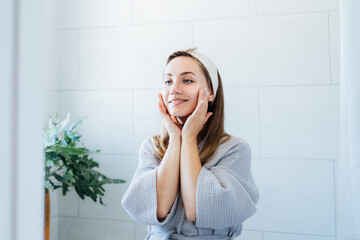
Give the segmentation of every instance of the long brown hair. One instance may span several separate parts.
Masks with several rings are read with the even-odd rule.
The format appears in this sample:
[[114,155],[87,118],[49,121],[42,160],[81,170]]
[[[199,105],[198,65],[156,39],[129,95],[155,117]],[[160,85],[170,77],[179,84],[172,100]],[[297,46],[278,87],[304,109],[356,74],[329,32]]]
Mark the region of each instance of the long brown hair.
[[[232,137],[224,131],[224,97],[222,83],[221,78],[219,72],[217,72],[218,78],[218,87],[214,101],[208,105],[208,111],[213,113],[211,117],[207,121],[204,125],[202,129],[199,133],[197,137],[197,141],[200,145],[199,152],[201,163],[204,164],[211,159],[217,147],[221,144],[229,140]],[[153,136],[153,146],[156,151],[157,156],[162,160],[164,156],[168,146],[169,142],[169,135],[165,127],[163,125],[160,135]],[[197,59],[185,51],[176,51],[169,56],[167,60],[166,65],[175,58],[182,56],[190,57],[196,60],[199,64],[206,79],[207,83],[213,93],[213,88],[211,80],[209,73],[203,64]]]

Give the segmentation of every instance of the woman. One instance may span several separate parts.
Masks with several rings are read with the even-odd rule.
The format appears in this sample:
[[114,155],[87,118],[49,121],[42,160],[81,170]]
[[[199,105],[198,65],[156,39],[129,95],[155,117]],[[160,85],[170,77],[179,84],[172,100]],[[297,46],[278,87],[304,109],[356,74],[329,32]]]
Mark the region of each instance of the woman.
[[242,222],[254,214],[259,197],[258,191],[251,174],[251,151],[247,142],[241,138],[228,135],[224,130],[224,101],[222,85],[220,76],[213,62],[207,57],[194,49],[189,49],[184,51],[177,51],[169,56],[164,73],[162,93],[158,95],[159,99],[158,106],[162,120],[163,130],[161,134],[145,140],[142,145],[139,152],[139,164],[132,181],[122,200],[123,207],[137,221],[148,225],[148,239],[233,239],[242,232]]

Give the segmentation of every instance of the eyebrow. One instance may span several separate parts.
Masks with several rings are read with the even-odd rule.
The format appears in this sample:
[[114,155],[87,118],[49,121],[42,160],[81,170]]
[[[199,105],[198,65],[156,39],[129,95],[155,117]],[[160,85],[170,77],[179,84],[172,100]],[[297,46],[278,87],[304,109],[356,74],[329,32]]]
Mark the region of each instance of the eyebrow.
[[[192,75],[196,76],[194,73],[190,72],[184,72],[180,74],[180,76],[188,74],[194,74]],[[169,73],[165,73],[167,74],[164,74],[164,76],[168,75],[169,76],[173,76]]]

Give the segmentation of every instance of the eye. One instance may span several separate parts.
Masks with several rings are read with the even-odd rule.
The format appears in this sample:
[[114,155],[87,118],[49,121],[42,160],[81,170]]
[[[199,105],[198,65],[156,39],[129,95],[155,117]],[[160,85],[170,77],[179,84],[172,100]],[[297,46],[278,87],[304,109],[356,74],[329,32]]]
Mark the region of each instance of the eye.
[[166,84],[166,85],[170,83],[171,81],[172,80],[168,80],[163,83]]
[[188,79],[184,79],[184,82],[188,83],[193,82],[192,80]]

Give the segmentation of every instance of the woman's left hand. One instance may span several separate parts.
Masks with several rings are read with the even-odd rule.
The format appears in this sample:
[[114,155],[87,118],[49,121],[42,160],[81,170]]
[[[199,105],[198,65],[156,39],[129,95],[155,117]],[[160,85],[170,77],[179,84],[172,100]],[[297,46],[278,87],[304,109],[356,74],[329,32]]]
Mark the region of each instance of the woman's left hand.
[[193,113],[189,116],[184,125],[182,129],[182,135],[183,139],[185,137],[192,138],[196,139],[198,134],[201,130],[208,119],[213,113],[211,112],[207,112],[208,108],[209,96],[209,92],[206,88],[199,91],[198,102],[197,106]]

